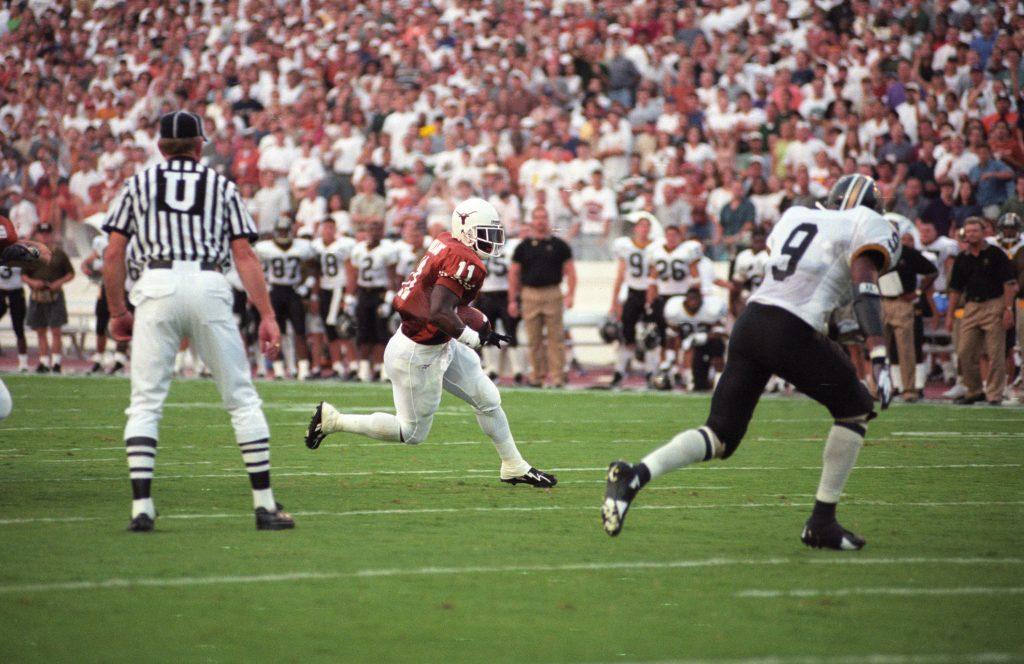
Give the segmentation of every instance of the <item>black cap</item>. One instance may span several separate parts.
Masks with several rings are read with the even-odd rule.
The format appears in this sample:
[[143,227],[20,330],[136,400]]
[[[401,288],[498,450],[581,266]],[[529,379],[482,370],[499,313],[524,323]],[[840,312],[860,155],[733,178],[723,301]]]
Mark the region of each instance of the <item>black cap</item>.
[[205,138],[200,117],[187,111],[178,111],[165,114],[160,118],[160,138],[165,139],[198,138]]

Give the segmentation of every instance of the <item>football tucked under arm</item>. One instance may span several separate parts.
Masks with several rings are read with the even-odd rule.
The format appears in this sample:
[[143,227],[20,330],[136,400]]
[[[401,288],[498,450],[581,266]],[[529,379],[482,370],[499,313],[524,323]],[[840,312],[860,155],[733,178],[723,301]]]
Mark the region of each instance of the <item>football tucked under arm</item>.
[[481,339],[486,339],[491,330],[491,325],[486,315],[479,310],[471,306],[465,305],[459,305],[456,309],[456,314],[463,323],[478,333]]

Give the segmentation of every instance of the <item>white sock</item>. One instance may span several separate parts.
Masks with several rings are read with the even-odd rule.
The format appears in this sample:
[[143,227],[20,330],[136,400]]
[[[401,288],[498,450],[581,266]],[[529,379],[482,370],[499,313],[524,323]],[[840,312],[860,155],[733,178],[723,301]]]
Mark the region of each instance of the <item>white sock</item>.
[[911,388],[904,388],[902,381],[901,364],[892,365],[890,373],[893,381],[894,392],[898,393],[903,391],[905,389],[913,389]]
[[310,373],[310,364],[309,360],[299,360],[297,364],[298,366],[298,376],[297,376],[299,380],[305,380],[309,377]]
[[506,479],[519,476],[528,472],[531,466],[523,458],[515,443],[504,411],[500,407],[488,412],[476,412],[476,418],[481,428],[488,437],[490,437],[498,454],[502,461],[501,478]]
[[[821,478],[816,496],[818,501],[835,504],[839,501],[842,491],[855,463],[860,448],[863,442],[863,434],[836,423],[830,430],[823,454],[823,465]],[[859,428],[864,431],[863,425],[854,424]]]
[[268,489],[252,490],[254,510],[261,507],[270,512],[274,512],[277,510],[272,488],[266,488]]
[[650,470],[652,480],[670,471],[701,461],[706,461],[714,456],[714,451],[717,445],[717,436],[706,426],[699,429],[691,429],[678,434],[666,444],[650,453],[642,459],[642,463]]
[[127,364],[128,359],[126,354],[118,351],[114,353],[114,359],[115,363]]
[[492,346],[489,346],[484,348],[482,353],[484,369],[488,373],[500,374],[500,368],[501,361],[500,350]]
[[322,428],[325,433],[344,432],[357,434],[375,439],[396,442],[402,442],[400,427],[397,417],[387,413],[375,413],[367,415],[342,414],[325,402],[323,409],[322,418]]
[[39,360],[38,360],[40,365],[49,368],[50,366],[50,361],[49,357],[40,355]]
[[648,351],[645,355],[645,371],[649,374],[655,374],[658,368],[659,360],[657,350],[653,351]]
[[928,365],[924,363],[918,363],[915,368],[915,381],[914,390],[923,390],[926,383],[928,371]]
[[621,344],[618,349],[615,370],[620,373],[625,374],[629,362],[633,355],[633,349]]
[[360,360],[358,364],[358,377],[361,382],[369,382],[372,378],[371,365],[369,360]]
[[132,501],[132,510],[131,515],[133,519],[140,514],[145,513],[152,518],[155,518],[156,514],[154,503],[152,498],[134,499]]
[[281,378],[285,377],[285,363],[281,360],[275,360],[272,365],[275,378]]
[[527,348],[522,346],[518,346],[510,350],[510,361],[512,365],[513,374],[523,374],[527,372],[527,368],[529,364],[527,357]]
[[332,364],[332,368],[336,375],[342,375],[345,373],[345,369],[343,363],[339,361]]
[[18,366],[19,370],[28,368],[28,355],[19,353],[18,356]]
[[62,355],[60,354],[51,354],[51,364],[54,365],[58,365],[62,363]]

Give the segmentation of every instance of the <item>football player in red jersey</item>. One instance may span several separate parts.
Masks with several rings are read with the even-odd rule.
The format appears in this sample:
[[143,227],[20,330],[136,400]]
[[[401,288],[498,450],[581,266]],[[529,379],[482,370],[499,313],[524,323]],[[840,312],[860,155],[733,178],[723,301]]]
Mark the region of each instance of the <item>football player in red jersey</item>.
[[457,306],[470,304],[476,297],[487,273],[482,258],[498,255],[505,238],[496,209],[484,199],[470,198],[460,203],[452,214],[451,233],[442,233],[434,240],[414,271],[405,279],[393,302],[403,324],[386,345],[384,364],[392,384],[396,415],[381,412],[365,415],[342,413],[324,401],[317,406],[306,434],[306,446],[315,450],[327,435],[336,432],[354,433],[381,440],[418,444],[427,438],[443,389],[472,405],[481,428],[492,440],[501,459],[500,480],[513,484],[524,483],[539,487],[553,487],[557,481],[554,476],[537,470],[524,460],[513,439],[497,388],[483,371],[477,350],[484,345],[498,346],[509,339],[490,330],[483,336],[462,322],[456,312]]

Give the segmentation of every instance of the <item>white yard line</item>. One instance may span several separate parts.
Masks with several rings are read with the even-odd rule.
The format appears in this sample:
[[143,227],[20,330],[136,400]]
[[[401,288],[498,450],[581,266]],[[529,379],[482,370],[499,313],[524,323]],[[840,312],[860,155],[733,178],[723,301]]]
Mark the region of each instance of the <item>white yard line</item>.
[[975,595],[1015,595],[1024,594],[1024,587],[959,587],[945,588],[923,587],[894,587],[819,589],[791,589],[787,590],[749,589],[735,593],[735,597],[765,599],[864,596],[952,596]]
[[[354,517],[413,516],[427,514],[456,514],[463,515],[477,513],[512,512],[597,512],[598,507],[591,505],[544,505],[538,506],[468,507],[432,508],[378,509],[335,511],[293,511],[294,516],[313,517]],[[632,510],[645,511],[699,510],[736,508],[759,509],[808,509],[811,503],[794,503],[772,502],[768,503],[734,503],[667,505],[638,505]],[[899,502],[866,501],[845,501],[843,506],[850,507],[861,506],[903,508],[913,507],[928,508],[989,506],[1024,506],[1024,501]],[[25,517],[0,519],[0,526],[40,523],[73,523],[89,521],[105,521],[111,518],[104,516],[88,517],[68,516],[64,517]],[[252,513],[189,513],[183,514],[168,514],[158,518],[162,519],[251,519]]]
[[[1022,660],[1021,655],[1007,652],[984,652],[980,653],[939,653],[906,655],[902,654],[879,653],[833,656],[809,655],[787,656],[766,656],[745,658],[679,659],[637,662],[629,661],[624,664],[959,664],[965,662],[971,662],[975,664],[993,664],[1005,662],[1018,662]],[[614,660],[619,664],[623,664],[623,660]]]
[[[188,587],[231,584],[245,584],[347,578],[381,578],[411,576],[457,576],[473,574],[499,574],[603,571],[612,570],[649,570],[684,569],[735,566],[770,566],[801,565],[811,562],[822,564],[847,564],[848,559],[837,558],[812,560],[779,558],[745,559],[713,558],[692,560],[654,561],[586,562],[554,564],[493,566],[430,566],[414,568],[371,568],[349,571],[303,571],[258,575],[223,575],[170,577],[114,578],[57,582],[12,584],[0,585],[0,594],[17,593],[44,593],[66,591],[147,587]],[[958,558],[875,558],[870,563],[879,565],[960,564],[978,565],[983,563],[1010,564],[1016,565],[1024,562],[1022,558],[996,559]]]

